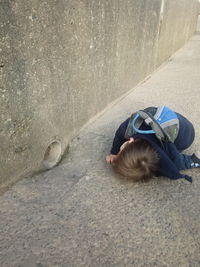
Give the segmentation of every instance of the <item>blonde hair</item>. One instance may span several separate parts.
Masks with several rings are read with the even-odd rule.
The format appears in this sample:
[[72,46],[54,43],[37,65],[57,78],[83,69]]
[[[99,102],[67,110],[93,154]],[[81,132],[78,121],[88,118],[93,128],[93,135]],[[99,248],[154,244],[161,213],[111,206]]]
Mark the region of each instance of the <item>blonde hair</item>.
[[127,143],[123,149],[117,156],[112,165],[115,172],[123,176],[124,177],[131,179],[135,181],[146,181],[153,177],[158,169],[159,167],[159,158],[157,153],[151,145],[145,140],[141,139],[137,139],[136,141],[131,143]]

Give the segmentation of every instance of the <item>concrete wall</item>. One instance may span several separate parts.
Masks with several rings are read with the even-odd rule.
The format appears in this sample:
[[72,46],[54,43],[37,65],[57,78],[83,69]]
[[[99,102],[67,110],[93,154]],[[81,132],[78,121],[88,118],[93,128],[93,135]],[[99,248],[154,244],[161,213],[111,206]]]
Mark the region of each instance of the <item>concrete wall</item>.
[[[46,1],[34,0],[30,1],[22,0],[0,0],[0,16],[1,24],[0,31],[1,43],[0,72],[1,76],[0,93],[0,114],[1,118],[0,133],[0,182],[2,191],[19,178],[41,169],[45,155],[48,164],[52,165],[45,150],[63,154],[71,139],[88,120],[103,109],[111,102],[132,88],[154,70],[189,39],[195,31],[198,11],[196,0],[104,0],[100,1],[92,0],[50,0]],[[55,146],[47,148],[53,141]]]

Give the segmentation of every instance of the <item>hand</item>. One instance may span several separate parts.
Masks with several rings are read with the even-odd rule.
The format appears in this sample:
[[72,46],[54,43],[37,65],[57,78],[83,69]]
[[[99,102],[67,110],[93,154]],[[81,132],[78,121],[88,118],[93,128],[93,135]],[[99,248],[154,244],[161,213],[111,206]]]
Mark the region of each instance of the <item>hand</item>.
[[106,156],[106,162],[110,164],[112,164],[114,160],[117,156],[118,155],[114,155],[110,154],[111,155]]

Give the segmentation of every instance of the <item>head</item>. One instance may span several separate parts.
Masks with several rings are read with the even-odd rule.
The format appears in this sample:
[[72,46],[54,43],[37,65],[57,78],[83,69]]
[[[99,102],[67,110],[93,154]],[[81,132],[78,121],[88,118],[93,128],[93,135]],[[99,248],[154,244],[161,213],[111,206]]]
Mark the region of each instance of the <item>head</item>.
[[134,140],[132,137],[128,142],[124,143],[121,148],[119,153],[113,163],[113,170],[124,177],[131,179],[134,181],[146,181],[153,177],[159,166],[159,158],[157,153],[154,149],[147,141],[142,139],[138,139]]

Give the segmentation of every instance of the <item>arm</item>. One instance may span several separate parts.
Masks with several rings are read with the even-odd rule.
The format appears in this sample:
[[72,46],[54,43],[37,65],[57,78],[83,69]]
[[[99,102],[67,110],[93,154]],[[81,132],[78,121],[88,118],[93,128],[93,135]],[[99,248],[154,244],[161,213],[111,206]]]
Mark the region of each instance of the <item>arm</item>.
[[110,151],[112,155],[117,155],[120,150],[121,145],[125,142],[127,141],[124,136],[126,131],[126,129],[128,125],[130,118],[129,118],[123,122],[119,127],[116,132],[115,135],[112,146],[111,151]]

